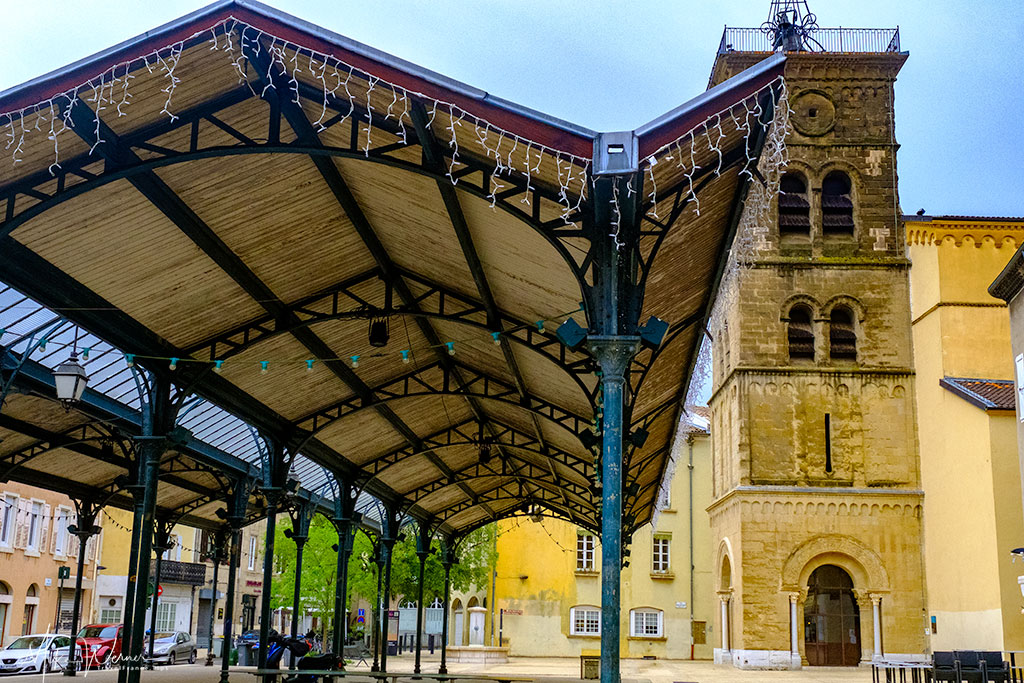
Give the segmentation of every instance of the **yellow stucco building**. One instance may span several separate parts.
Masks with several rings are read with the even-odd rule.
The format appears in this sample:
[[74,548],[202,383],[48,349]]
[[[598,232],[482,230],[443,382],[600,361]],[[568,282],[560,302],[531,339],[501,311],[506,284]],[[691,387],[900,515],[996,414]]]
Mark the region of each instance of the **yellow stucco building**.
[[[674,457],[676,470],[668,497],[663,499],[654,525],[645,526],[632,537],[628,566],[621,573],[621,654],[625,658],[711,659],[714,632],[713,621],[717,607],[712,572],[712,545],[706,508],[711,502],[711,463],[705,411],[698,409],[678,440]],[[601,564],[599,537],[561,520],[532,521],[519,517],[499,523],[497,575],[495,579],[495,605],[499,611],[501,640],[513,656],[574,656],[596,652],[600,646]]]
[[917,378],[918,429],[921,451],[921,481],[925,492],[924,519],[927,588],[933,650],[971,649],[1024,650],[1024,616],[1017,576],[1021,571],[1011,563],[1009,551],[1024,544],[1024,518],[1014,405],[1014,369],[1010,341],[1010,320],[1005,302],[991,296],[986,290],[1024,239],[1024,220],[976,217],[907,216],[906,220],[911,279],[914,355]]

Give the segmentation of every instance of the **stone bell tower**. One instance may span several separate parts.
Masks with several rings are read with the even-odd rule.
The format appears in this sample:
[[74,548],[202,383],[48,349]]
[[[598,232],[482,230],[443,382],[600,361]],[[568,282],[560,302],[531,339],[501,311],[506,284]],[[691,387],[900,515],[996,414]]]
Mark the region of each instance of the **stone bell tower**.
[[716,659],[743,668],[796,668],[809,665],[854,665],[880,657],[918,659],[927,651],[919,463],[916,429],[908,271],[897,193],[893,96],[895,79],[908,54],[900,51],[897,29],[820,29],[802,0],[773,0],[770,20],[760,29],[726,29],[710,80],[713,86],[781,50],[787,53],[786,77],[794,129],[787,140],[790,162],[773,205],[766,246],[751,265],[737,270],[719,297],[710,329],[714,362],[711,406],[715,500],[710,507],[720,613]]

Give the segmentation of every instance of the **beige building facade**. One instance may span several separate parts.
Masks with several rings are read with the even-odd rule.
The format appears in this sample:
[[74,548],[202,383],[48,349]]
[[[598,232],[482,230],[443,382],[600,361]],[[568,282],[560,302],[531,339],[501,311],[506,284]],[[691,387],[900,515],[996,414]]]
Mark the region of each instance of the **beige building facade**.
[[[787,141],[790,161],[767,235],[767,244],[750,267],[738,268],[723,286],[712,321],[714,367],[711,409],[713,500],[709,509],[715,557],[719,634],[714,658],[741,668],[797,668],[807,665],[855,666],[879,657],[921,659],[928,648],[922,526],[922,494],[915,420],[915,395],[908,271],[896,190],[893,84],[906,57],[904,53],[833,53],[788,53],[786,71],[794,129]],[[712,80],[716,84],[769,56],[764,53],[725,51],[717,57]]]
[[[66,634],[70,630],[79,547],[79,540],[66,530],[75,521],[74,504],[66,496],[42,489],[12,482],[0,483],[0,646],[5,646],[21,635],[59,631]],[[96,558],[103,545],[104,531],[87,542],[84,561],[80,624],[88,623],[94,616],[94,589],[102,570]],[[61,567],[69,567],[70,578],[63,580],[63,591],[58,573]]]
[[1024,650],[1024,616],[1021,612],[1020,566],[1013,565],[1009,551],[1024,544],[1024,518],[1014,405],[1014,364],[1010,340],[1010,319],[1005,302],[988,294],[988,287],[1024,239],[1024,220],[975,217],[907,216],[906,220],[909,255],[912,261],[911,287],[922,482],[925,493],[924,517],[926,568],[932,648],[936,650],[970,649],[999,650]]

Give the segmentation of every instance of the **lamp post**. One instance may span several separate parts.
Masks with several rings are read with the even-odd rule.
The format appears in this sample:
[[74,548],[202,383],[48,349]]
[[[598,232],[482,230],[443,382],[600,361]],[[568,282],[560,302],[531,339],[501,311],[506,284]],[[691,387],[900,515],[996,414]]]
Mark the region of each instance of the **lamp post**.
[[56,395],[67,413],[80,401],[88,382],[88,376],[83,366],[78,362],[77,353],[73,350],[68,360],[58,366],[53,372],[56,388]]

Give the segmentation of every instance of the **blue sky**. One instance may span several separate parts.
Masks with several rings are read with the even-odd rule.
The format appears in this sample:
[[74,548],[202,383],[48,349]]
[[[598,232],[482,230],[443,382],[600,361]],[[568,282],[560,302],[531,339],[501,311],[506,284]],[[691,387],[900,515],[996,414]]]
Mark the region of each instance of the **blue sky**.
[[[597,130],[633,129],[704,90],[723,26],[756,26],[766,19],[769,0],[662,0],[623,2],[619,0],[517,0],[513,1],[425,0],[274,0],[277,8],[513,101]],[[879,27],[900,26],[903,47],[912,54],[898,80],[896,97],[901,203],[908,214],[922,208],[931,214],[1024,215],[1024,162],[1020,137],[1024,124],[1024,5],[1018,0],[984,0],[980,2],[861,0],[855,3],[832,0],[810,0],[821,26]],[[0,28],[0,89],[5,89],[62,66],[201,7],[202,2],[182,0],[104,2],[73,0],[41,0],[28,3],[6,3]]]

